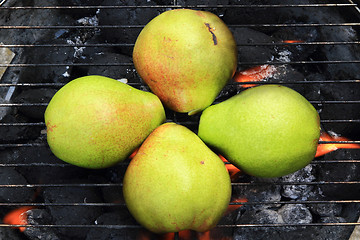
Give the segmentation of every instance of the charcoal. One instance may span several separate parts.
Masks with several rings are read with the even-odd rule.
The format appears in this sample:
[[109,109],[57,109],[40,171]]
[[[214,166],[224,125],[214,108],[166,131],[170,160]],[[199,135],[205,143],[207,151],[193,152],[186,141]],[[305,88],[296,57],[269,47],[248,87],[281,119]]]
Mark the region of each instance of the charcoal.
[[[40,135],[41,127],[37,126],[32,127],[22,126],[8,126],[4,125],[6,126],[0,126],[0,142],[9,142],[7,143],[16,142],[27,141],[36,139]],[[11,123],[24,122],[28,122],[28,119],[25,118],[19,115],[10,115],[10,114],[5,116],[2,120],[3,123]]]
[[[331,236],[331,239],[335,239],[333,240],[340,239],[348,239],[351,233],[351,228],[350,228],[346,226],[333,226],[331,227],[323,227],[321,230],[321,234],[318,239],[322,240],[326,240],[329,239],[328,236]],[[346,223],[346,221],[345,219],[341,217],[336,217],[333,216],[329,217],[324,217],[320,219],[320,222],[323,223]]]
[[[48,211],[51,213],[53,219],[53,223],[61,225],[65,224],[80,225],[89,225],[94,224],[95,220],[102,212],[101,207],[83,206],[76,205],[76,203],[97,203],[101,202],[100,196],[96,189],[88,187],[74,187],[69,186],[60,188],[56,187],[50,187],[46,189],[43,194],[45,203],[74,203],[74,206],[47,206]],[[54,230],[57,235],[60,234],[59,236],[64,235],[73,238],[80,238],[84,239],[86,236],[89,228],[61,228]],[[76,179],[72,179],[71,183],[76,183]]]
[[19,230],[9,228],[1,227],[0,230],[0,239],[13,240],[24,240],[23,235],[22,235],[17,231]]
[[[34,226],[36,227],[26,227],[24,233],[30,240],[60,240],[60,239],[51,228],[43,227],[38,227]],[[30,225],[50,225],[52,220],[51,217],[47,211],[43,209],[31,209],[26,212],[27,218],[27,223]]]
[[[110,227],[106,228],[94,228],[89,231],[86,237],[86,240],[98,240],[119,239],[129,240],[136,239],[138,232],[139,228],[131,229],[132,228],[117,229],[116,226],[114,228]],[[128,212],[109,212],[103,214],[96,219],[95,222],[96,225],[120,225],[118,226],[125,225],[139,225],[135,221],[129,214]]]
[[[283,185],[281,195],[287,198],[294,199],[305,200],[309,197],[309,193],[313,190],[313,185]],[[314,171],[313,166],[309,165],[301,169],[294,173],[285,176],[281,178],[284,182],[311,182],[315,180]]]
[[[22,187],[1,187],[0,190],[0,201],[3,202],[16,202],[14,203],[28,202],[32,200],[35,194],[33,189],[32,188]],[[12,168],[8,167],[3,167],[5,168],[0,168],[0,183],[3,185],[27,185],[28,183],[26,180],[19,172]]]
[[[255,181],[260,182],[266,182],[266,181],[270,184],[264,184],[254,185],[235,187],[233,189],[233,194],[234,198],[240,197],[241,198],[245,198],[250,202],[269,202],[280,201],[281,197],[280,193],[281,189],[280,185],[275,184],[271,184],[277,181],[277,179],[258,179]],[[266,204],[260,203],[262,204],[256,204],[252,206],[255,209],[270,208],[279,206],[276,204]]]
[[[22,62],[25,62],[35,64],[49,63],[52,64],[64,64],[68,63],[70,65],[74,62],[74,49],[69,47],[53,47],[51,48],[30,48],[24,49]],[[27,83],[65,83],[69,81],[69,72],[71,71],[70,66],[40,67],[32,67],[22,68],[20,75],[20,81]],[[54,40],[53,44],[54,43],[66,44],[64,40]]]
[[[23,90],[20,94],[15,97],[13,101],[17,103],[33,104],[34,103],[48,103],[56,92],[57,90],[58,89],[45,88],[42,88],[38,89],[27,89]],[[46,107],[47,106],[33,106],[35,107],[28,106],[30,107],[26,106],[25,107],[21,107],[17,110],[23,114],[27,117],[33,119],[40,120],[44,121],[44,114]]]
[[[103,0],[58,0],[58,5],[61,6],[85,6],[83,5],[90,6],[100,6]],[[66,8],[61,10],[62,13],[69,15],[75,18],[93,15],[98,10],[95,8],[84,9],[78,8],[80,9],[75,8],[71,8],[71,9]]]
[[[359,181],[360,179],[360,168],[359,164],[353,163],[339,163],[335,164],[323,164],[317,167],[318,171],[318,177],[319,181],[330,182],[334,181],[338,182]],[[319,185],[319,188],[323,195],[333,199],[345,200],[350,199],[358,199],[360,196],[360,186],[357,184],[325,184],[323,185]],[[333,152],[329,153],[321,158],[325,160],[340,159],[345,160],[360,159],[360,149],[340,149]]]
[[[128,82],[135,82],[134,77],[135,79],[135,71],[129,66],[112,66],[94,66],[82,67],[80,70],[83,75],[99,75],[109,77],[115,79],[120,79],[124,78],[128,80]],[[128,56],[121,54],[109,52],[101,52],[95,53],[91,55],[84,55],[87,56],[83,59],[79,60],[79,62],[84,63],[97,63],[101,64],[108,63],[131,63],[132,59]]]
[[[59,14],[59,11],[38,9],[29,9],[16,11],[9,9],[2,9],[2,13],[0,16],[0,21],[1,25],[10,25],[16,26],[27,25],[31,26],[52,25],[58,25],[59,22],[61,22],[65,25],[71,21],[71,19],[62,14]],[[43,38],[52,39],[53,34],[58,30],[54,29],[44,29],[40,31],[37,29],[13,29],[9,30],[4,30],[0,31],[0,38],[2,43],[9,44],[30,44],[39,43]],[[44,1],[40,0],[35,0],[31,1],[6,1],[4,6],[12,6],[16,7],[29,6],[39,6],[43,5]],[[52,6],[57,4],[57,0],[50,0],[45,2],[47,6]]]
[[[241,8],[231,7],[226,9],[226,11],[223,17],[224,21],[228,24],[257,24],[261,23],[265,24],[278,23],[279,17],[278,9],[273,9],[269,10],[268,8]],[[229,4],[234,5],[251,5],[274,4],[274,1],[254,0],[245,1],[237,0],[229,0]],[[270,28],[263,28],[259,27],[255,30],[260,30],[266,33],[270,33],[272,29]],[[268,14],[270,10],[273,14]]]
[[[250,224],[279,224],[283,223],[282,216],[277,213],[276,211],[268,209],[262,209],[264,210],[252,211],[246,211],[238,220],[239,223]],[[258,239],[281,239],[278,231],[277,233],[277,228],[272,227],[262,228],[249,228],[245,227],[243,228],[238,228],[234,234],[233,239],[239,240]]]
[[[46,183],[58,183],[62,181],[62,179],[87,178],[88,174],[87,170],[66,163],[60,160],[53,155],[48,146],[38,146],[22,148],[14,148],[12,149],[8,148],[4,151],[0,151],[0,156],[3,164],[14,164],[21,163],[30,165],[28,168],[27,166],[21,167],[17,167],[17,171],[23,175],[29,183],[33,184]],[[59,166],[50,166],[55,164],[59,164]]]
[[219,16],[219,17],[223,17],[226,12],[226,9],[220,8],[210,8],[206,7],[206,8],[197,7],[197,6],[206,5],[213,5],[211,6],[220,5],[225,5],[229,4],[230,1],[228,0],[177,0],[177,4],[183,6],[184,8],[188,8],[192,7],[192,8],[196,7],[196,9],[200,10],[207,11],[211,12]]
[[278,210],[278,212],[281,216],[284,222],[284,223],[293,224],[302,224],[311,223],[312,221],[312,215],[308,208],[304,205],[302,204],[286,204]]
[[[273,38],[268,35],[258,31],[248,28],[234,28],[236,29],[231,29],[238,45],[238,61],[243,63],[256,62],[267,62],[271,61],[276,53],[274,46],[241,46],[241,44],[262,43],[270,43],[275,41],[275,38]],[[252,65],[243,65],[243,64],[238,67],[242,70],[249,68]]]
[[[142,26],[146,24],[160,13],[158,9],[154,8],[139,8],[123,9],[101,9],[99,15],[99,25],[138,25]],[[106,28],[102,29],[101,33],[105,41],[109,43],[122,43],[133,44],[142,29],[141,27],[131,28],[123,28],[116,27],[112,28]],[[153,5],[157,4],[153,1],[141,0],[133,0],[129,1],[119,0],[114,1],[112,0],[105,0],[102,5],[118,5],[123,6],[146,5]],[[123,53],[129,56],[133,55],[132,54],[132,50],[127,47],[119,47],[118,49]]]
[[281,215],[276,211],[275,210],[267,209],[261,209],[263,210],[251,211],[246,211],[242,216],[241,214],[240,221],[241,223],[266,224],[275,224],[282,223],[284,222]]
[[[322,100],[339,101],[358,100],[358,96],[360,96],[360,88],[359,88],[353,84],[340,85],[342,86],[340,88],[338,84],[325,84],[320,86]],[[360,113],[358,104],[323,104],[321,107],[320,119],[335,119],[334,115],[336,115],[338,119],[360,119]],[[338,123],[324,123],[323,125],[326,131],[331,131],[351,139],[356,140],[360,134],[360,123],[355,122],[350,124]]]
[[[319,36],[318,30],[314,27],[295,27],[292,32],[285,28],[278,28],[280,29],[271,35],[271,36],[282,41],[292,41],[307,42],[311,42],[320,41]],[[292,61],[297,61],[306,60],[317,50],[318,46],[316,45],[291,45],[284,45],[279,48],[286,49],[292,53],[288,58]],[[292,22],[286,22],[290,24],[296,22],[291,21]],[[298,23],[302,24],[301,22],[297,22]]]
[[341,204],[327,203],[325,204],[309,204],[309,207],[312,212],[317,215],[323,217],[329,217],[340,216],[342,210],[342,206]]

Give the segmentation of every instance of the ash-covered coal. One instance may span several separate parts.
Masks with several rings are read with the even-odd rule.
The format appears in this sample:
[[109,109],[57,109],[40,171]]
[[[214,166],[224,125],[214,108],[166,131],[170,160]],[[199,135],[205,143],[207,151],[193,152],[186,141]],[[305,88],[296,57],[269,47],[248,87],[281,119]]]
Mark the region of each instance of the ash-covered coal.
[[304,168],[292,174],[290,174],[281,178],[284,182],[298,182],[305,183],[304,185],[286,185],[282,186],[282,196],[287,197],[285,198],[293,199],[306,200],[313,189],[313,185],[306,185],[306,183],[314,181],[315,180],[314,171],[312,165],[309,165]]
[[50,214],[44,209],[31,209],[26,212],[27,218],[27,224],[32,225],[34,225],[34,227],[26,227],[24,231],[24,234],[31,240],[61,240],[53,230],[52,228],[44,227],[38,227],[35,225],[46,225],[52,222],[52,218]]
[[301,204],[286,204],[279,209],[278,212],[282,218],[284,222],[284,223],[293,224],[302,224],[311,223],[313,219],[312,220],[312,215],[308,208],[305,205]]

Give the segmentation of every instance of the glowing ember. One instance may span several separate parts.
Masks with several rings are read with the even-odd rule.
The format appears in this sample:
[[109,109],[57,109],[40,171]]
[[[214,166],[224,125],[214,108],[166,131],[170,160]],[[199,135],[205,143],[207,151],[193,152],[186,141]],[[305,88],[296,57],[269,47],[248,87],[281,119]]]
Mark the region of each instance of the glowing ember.
[[[257,66],[246,70],[241,72],[237,72],[234,77],[234,81],[237,82],[256,82],[261,81],[272,76],[272,75],[276,70],[275,66],[265,64],[267,65],[265,65]],[[256,86],[258,84],[245,84],[241,86],[245,88]]]
[[[324,155],[330,152],[334,151],[338,149],[360,149],[360,145],[358,144],[337,143],[336,143],[327,143],[323,144],[319,144],[317,148],[317,151],[315,157],[319,157]],[[322,132],[320,137],[319,140],[322,141],[350,141],[347,138],[338,136],[332,136],[325,132]]]
[[[26,212],[31,209],[33,209],[34,208],[29,206],[25,206],[13,210],[8,213],[3,219],[3,221],[5,224],[18,225],[24,225],[28,224],[27,221],[27,216]],[[18,227],[18,228],[22,233],[25,229],[25,227]]]
[[232,181],[236,180],[237,177],[241,174],[241,170],[236,167],[232,164],[229,163],[222,155],[218,154],[218,155],[222,160],[225,164],[225,166],[229,173]]
[[302,43],[305,41],[299,40],[285,40],[282,42],[287,43]]
[[134,158],[137,153],[139,149],[140,148],[136,148],[133,152],[128,158],[130,159]]

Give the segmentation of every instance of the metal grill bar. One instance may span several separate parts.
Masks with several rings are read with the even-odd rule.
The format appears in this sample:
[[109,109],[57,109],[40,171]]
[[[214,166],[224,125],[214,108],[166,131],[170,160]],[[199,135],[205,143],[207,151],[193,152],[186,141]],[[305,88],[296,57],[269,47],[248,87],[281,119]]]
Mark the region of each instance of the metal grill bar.
[[[21,25],[6,25],[4,26],[0,26],[0,29],[103,29],[128,28],[126,29],[133,28],[142,28],[146,25],[101,25],[97,26],[87,25],[76,26],[66,25],[59,26],[51,25],[35,25],[31,26]],[[244,24],[228,25],[229,28],[254,27],[332,27],[337,26],[335,27],[352,26],[360,26],[360,23],[354,22],[352,23],[305,23],[283,24]]]
[[[133,67],[133,63],[114,63],[110,62],[108,63],[21,63],[17,64],[13,63],[7,64],[0,64],[0,67],[54,67],[87,66],[129,66]],[[330,61],[299,61],[283,62],[279,61],[269,62],[239,62],[238,65],[262,65],[266,64],[277,65],[289,65],[312,64],[343,64],[356,63],[360,63],[360,60],[334,60]]]
[[[288,224],[284,223],[280,224],[230,224],[224,225],[226,224],[220,224],[215,227],[217,228],[238,228],[243,227],[250,228],[255,228],[286,227],[293,227],[297,228],[310,227],[325,227],[348,226],[356,226],[360,225],[360,222],[349,222],[347,223],[313,223],[303,224],[305,223],[297,224]],[[0,224],[0,227],[18,227],[41,228],[96,228],[119,229],[139,229],[144,227],[137,225],[107,225],[103,224],[91,225],[61,224],[46,224],[30,225],[22,224],[24,225],[16,224],[13,225],[9,224]]]
[[[5,163],[1,164],[0,162],[0,167],[62,167],[60,168],[67,167],[74,167],[73,165],[65,163],[62,164],[58,163]],[[338,160],[334,159],[336,160],[314,160],[309,164],[331,164],[350,163],[360,163],[360,159],[358,160],[350,160],[346,159],[342,160]],[[117,165],[126,165],[129,163],[120,163]]]
[[[309,100],[310,103],[315,104],[360,104],[360,100]],[[1,102],[0,107],[33,107],[37,106],[38,107],[42,106],[46,106],[49,104],[47,103],[2,103]]]
[[[316,181],[312,182],[254,182],[248,183],[250,182],[242,183],[231,183],[232,186],[248,186],[269,185],[277,185],[281,186],[288,185],[302,185],[306,186],[311,185],[353,185],[360,184],[360,181]],[[90,184],[85,183],[81,183],[77,184],[78,183],[74,184],[0,184],[0,188],[32,188],[55,187],[121,187],[124,185],[121,183],[108,183],[98,184],[88,183]]]
[[[19,206],[24,206],[45,207],[66,206],[89,207],[126,207],[126,203],[31,203],[25,202],[27,203],[0,203],[0,206],[4,207]],[[244,202],[230,203],[229,205],[235,206],[240,205],[244,205],[244,206],[248,205],[252,206],[253,205],[268,205],[291,204],[343,204],[356,203],[360,203],[360,200],[340,200],[318,201],[313,201],[310,200],[306,201],[270,201],[248,202]]]
[[[4,148],[23,147],[43,147],[48,145],[45,143],[6,143],[4,144],[0,144],[0,148]],[[360,144],[360,140],[356,141],[357,140],[353,141],[320,141],[317,143],[322,144],[356,144]]]
[[[61,87],[65,85],[66,84],[60,83],[0,83],[0,87],[9,87],[13,86],[18,87]],[[314,81],[287,81],[286,84],[326,84],[333,83],[331,84],[352,83],[360,83],[360,79],[349,79],[347,80],[334,80]],[[285,82],[280,81],[262,82],[261,81],[256,83],[257,84],[282,84]],[[236,82],[232,82],[234,83],[229,83],[229,85],[239,85],[254,84],[254,82],[240,82],[242,83]],[[144,84],[138,83],[133,83],[129,82],[128,85],[133,86],[140,86]]]
[[[68,10],[75,9],[79,10],[80,9],[84,10],[93,9],[126,9],[149,8],[184,8],[184,5],[137,5],[139,6],[133,5],[126,6],[114,5],[108,6],[100,5],[95,6],[5,6],[1,7],[2,9],[17,10],[32,10],[37,9],[41,10],[58,9],[64,9]],[[333,7],[337,8],[344,7],[355,7],[358,5],[354,3],[343,4],[345,3],[332,4],[326,3],[322,3],[320,4],[280,4],[260,4],[228,5],[186,5],[187,8],[287,8],[291,7],[310,8]]]
[[[16,122],[14,123],[0,123],[0,127],[17,126],[45,126],[45,123],[43,122],[30,123],[26,122]],[[360,123],[360,119],[323,119],[319,121],[322,123]],[[192,122],[183,122],[177,121],[178,124],[185,125],[195,125],[198,123]]]
[[[84,43],[86,44],[78,44],[74,43],[76,44],[36,44],[38,45],[30,44],[6,44],[0,45],[0,48],[41,48],[45,47],[52,48],[59,47],[63,48],[68,47],[72,48],[75,47],[110,47],[108,48],[117,47],[133,47],[134,45],[135,44],[125,43],[104,43],[90,44]],[[360,41],[341,42],[331,41],[318,41],[316,42],[299,42],[289,43],[285,42],[265,43],[245,43],[237,44],[237,46],[287,46],[296,45],[294,46],[303,45],[305,46],[310,45],[349,45],[353,44],[356,45],[360,44]]]

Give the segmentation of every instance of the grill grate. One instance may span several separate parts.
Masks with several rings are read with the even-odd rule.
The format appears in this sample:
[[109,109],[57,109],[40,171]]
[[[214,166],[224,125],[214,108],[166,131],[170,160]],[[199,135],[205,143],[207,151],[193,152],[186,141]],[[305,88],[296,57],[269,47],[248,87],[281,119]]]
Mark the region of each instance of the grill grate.
[[[74,10],[79,11],[114,9],[157,9],[162,11],[172,8],[187,8],[211,10],[216,9],[266,9],[270,10],[285,8],[316,8],[320,10],[330,8],[351,12],[352,21],[346,22],[318,23],[267,23],[229,24],[230,29],[243,28],[265,29],[288,28],[336,28],[351,27],[355,29],[360,29],[358,4],[350,1],[330,1],[311,4],[272,4],[196,5],[182,5],[175,1],[170,5],[110,6],[97,5],[88,6],[13,6],[12,1],[0,2],[0,14],[21,11],[35,10],[39,12],[44,11]],[[88,30],[121,29],[125,30],[140,29],[145,25],[98,25],[94,26],[82,25],[43,25],[28,25],[24,22],[24,25],[0,25],[0,37],[2,31],[18,31],[69,30],[84,31]],[[35,49],[46,48],[50,50],[56,48],[60,50],[78,48],[111,48],[123,47],[131,49],[134,45],[133,43],[76,43],[66,44],[50,43],[30,43],[4,42],[0,48],[10,48],[15,52],[26,49]],[[22,61],[24,62],[0,63],[0,67],[5,67],[9,70],[14,69],[34,68],[85,67],[93,66],[100,67],[117,67],[121,66],[133,68],[133,62],[90,63],[72,62],[59,63],[45,62],[34,63],[30,61]],[[327,186],[344,185],[360,186],[360,181],[345,181],[340,178],[333,181],[283,181],[270,182],[262,181],[236,182],[232,183],[233,188],[248,186],[268,186],[272,185],[281,186]],[[40,183],[18,184],[4,184],[0,183],[0,189],[42,189],[51,187],[62,188],[72,187],[83,188],[111,188],[115,190],[122,187],[122,183]],[[360,59],[339,59],[333,60],[296,60],[287,62],[279,61],[263,61],[239,62],[239,67],[268,64],[277,65],[300,66],[308,66],[320,68],[330,65],[360,64]],[[322,223],[306,223],[290,224],[286,223],[276,224],[245,223],[237,224],[219,224],[216,229],[291,227],[297,228],[308,227],[325,227],[348,226],[353,228],[360,224],[359,222],[351,221],[352,222]],[[0,202],[0,207],[5,208],[24,206],[32,206],[40,208],[59,206],[94,207],[125,207],[125,203],[96,203],[88,202],[66,203],[49,203],[40,201],[36,202]],[[274,47],[293,46],[303,47],[360,45],[360,41],[329,41],[322,40],[291,43],[279,42],[259,43],[261,42],[242,43],[237,45],[242,47],[251,46],[270,46]],[[264,205],[302,204],[360,204],[360,199],[329,200],[310,200],[252,201],[241,203],[231,203],[231,205],[241,205],[245,206]],[[349,84],[355,88],[360,88],[360,79],[325,79],[327,80],[303,81],[281,81],[261,82],[257,84],[294,84],[304,86],[334,84],[340,88],[345,85]],[[140,225],[128,224],[90,224],[49,224],[32,225],[36,228],[81,228],[114,229],[141,229]],[[39,170],[57,168],[66,169],[75,167],[64,163],[33,162],[27,163],[15,162],[13,163],[0,163],[0,168],[30,168]],[[42,134],[40,139],[10,142],[1,142],[0,147],[3,151],[30,148],[47,148],[46,139]],[[34,88],[52,88],[59,89],[65,83],[53,82],[22,82],[20,78],[17,83],[0,81],[0,88],[13,88],[17,89]],[[326,99],[326,95],[323,100],[309,100],[314,106],[329,105],[341,105],[345,108],[350,105],[356,105],[359,110],[360,99],[341,100]],[[0,128],[11,128],[24,127],[29,129],[39,127],[41,132],[45,127],[45,122],[40,121],[36,122],[0,122]],[[360,164],[360,159],[314,159],[310,165],[317,166],[344,164]],[[46,107],[48,102],[33,102],[29,103],[8,102],[0,104],[0,108],[18,109],[28,107]],[[321,124],[339,124],[354,125],[360,123],[360,119],[346,119],[342,116],[336,116],[331,119],[321,119]],[[175,113],[171,113],[172,120],[180,124],[196,128],[197,122],[191,118],[187,119]],[[355,139],[351,141],[331,142],[319,141],[320,144],[338,143],[351,144],[360,144],[360,140]],[[235,88],[253,82],[244,82],[242,83],[229,83],[228,87]],[[18,227],[30,225],[13,225],[1,223],[0,228]],[[145,87],[141,82],[129,82],[129,84],[137,88]],[[118,164],[125,167],[127,162]],[[346,99],[345,95],[342,99]]]

